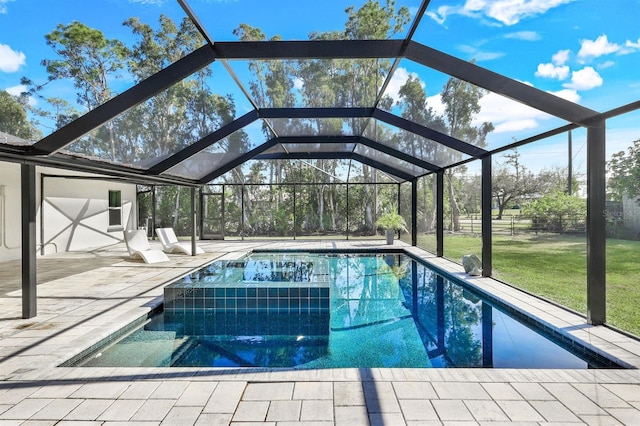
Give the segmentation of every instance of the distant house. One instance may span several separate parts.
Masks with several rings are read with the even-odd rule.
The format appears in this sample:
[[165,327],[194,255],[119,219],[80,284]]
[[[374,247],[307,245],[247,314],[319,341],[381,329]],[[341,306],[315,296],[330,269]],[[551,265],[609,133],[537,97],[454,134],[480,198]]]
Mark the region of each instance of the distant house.
[[[113,178],[46,167],[36,167],[36,192],[37,214],[36,221],[37,255],[66,251],[82,250],[107,246],[123,240],[123,229],[137,229],[136,185],[124,182]],[[0,161],[0,261],[21,259],[21,164]],[[0,142],[19,145],[32,143],[0,132]]]

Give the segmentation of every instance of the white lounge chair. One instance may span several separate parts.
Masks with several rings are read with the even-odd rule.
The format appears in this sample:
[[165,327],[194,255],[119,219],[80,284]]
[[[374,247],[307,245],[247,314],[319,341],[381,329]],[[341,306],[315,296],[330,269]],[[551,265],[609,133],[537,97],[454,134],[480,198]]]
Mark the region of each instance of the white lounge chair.
[[[176,236],[173,228],[156,228],[155,231],[162,245],[165,252],[172,253],[181,253],[185,254],[190,255],[192,254],[191,247],[191,242],[180,242]],[[205,253],[203,249],[196,245],[196,254],[200,254]]]
[[135,259],[141,259],[146,263],[155,263],[168,261],[170,260],[166,254],[161,250],[151,248],[146,235],[146,231],[142,230],[124,230],[124,240],[131,257]]

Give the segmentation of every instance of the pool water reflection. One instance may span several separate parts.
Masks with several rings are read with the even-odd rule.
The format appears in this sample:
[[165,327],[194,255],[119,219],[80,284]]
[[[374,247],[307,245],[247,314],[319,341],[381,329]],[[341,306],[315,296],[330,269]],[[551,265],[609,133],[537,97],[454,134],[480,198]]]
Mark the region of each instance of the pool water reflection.
[[[218,261],[166,288],[165,302],[170,308],[152,318],[149,323],[112,346],[87,357],[82,364],[88,366],[251,366],[285,368],[472,367],[499,368],[589,368],[606,366],[588,357],[571,352],[524,325],[470,290],[438,274],[428,267],[404,255],[279,253],[275,254],[254,254],[240,261]],[[326,303],[323,298],[323,289],[328,289]]]

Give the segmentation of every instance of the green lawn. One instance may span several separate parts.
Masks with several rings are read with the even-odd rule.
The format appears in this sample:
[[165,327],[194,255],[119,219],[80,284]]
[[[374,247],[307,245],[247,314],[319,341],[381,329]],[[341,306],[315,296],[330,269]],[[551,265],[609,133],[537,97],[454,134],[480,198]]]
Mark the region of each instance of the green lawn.
[[[505,236],[497,236],[493,238],[493,273],[494,277],[536,294],[542,296],[582,313],[586,313],[586,237],[551,235],[518,235],[513,237]],[[640,261],[640,242],[610,239],[607,242],[607,323],[640,336]],[[445,235],[445,257],[460,263],[463,254],[475,253],[480,255],[480,238],[461,235]],[[431,236],[420,236],[418,242],[421,247],[435,247],[435,238]]]

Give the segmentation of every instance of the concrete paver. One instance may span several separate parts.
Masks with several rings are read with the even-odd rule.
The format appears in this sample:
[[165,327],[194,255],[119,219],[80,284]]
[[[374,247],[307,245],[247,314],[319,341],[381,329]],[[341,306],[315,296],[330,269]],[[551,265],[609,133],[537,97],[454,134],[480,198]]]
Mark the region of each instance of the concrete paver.
[[462,400],[457,400],[450,399],[446,400],[437,400],[431,401],[439,418],[443,421],[473,421],[474,419],[472,414],[467,408]]
[[[291,370],[179,368],[116,368],[58,367],[61,362],[72,357],[136,319],[144,317],[161,300],[164,284],[222,255],[234,260],[251,248],[380,248],[380,242],[363,241],[303,242],[202,242],[207,254],[194,257],[171,255],[170,265],[147,265],[129,260],[122,244],[89,254],[63,253],[43,260],[38,269],[50,268],[39,276],[39,316],[31,319],[20,319],[19,290],[11,289],[13,281],[8,278],[0,296],[0,424],[112,425],[270,425],[275,426],[446,425],[632,425],[640,424],[640,370],[496,370],[380,369]],[[606,328],[585,325],[583,319],[489,279],[470,279],[471,284],[491,291],[518,306],[584,340],[594,342],[640,368],[640,343]],[[455,275],[460,273],[457,265],[396,241],[415,256],[432,260]],[[6,265],[0,265],[0,280],[12,272]]]
[[300,418],[300,414],[302,401],[287,401],[277,400],[275,401],[271,401],[268,408],[266,420],[279,422],[282,421],[298,421]]
[[266,418],[270,403],[267,401],[242,401],[238,406],[232,418],[233,422],[260,422],[265,420]]
[[328,421],[332,422],[334,417],[333,410],[333,404],[331,400],[324,399],[320,400],[308,399],[302,401],[302,407],[300,415],[300,421]]

